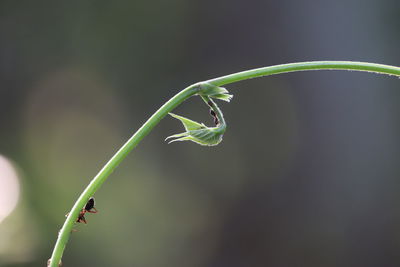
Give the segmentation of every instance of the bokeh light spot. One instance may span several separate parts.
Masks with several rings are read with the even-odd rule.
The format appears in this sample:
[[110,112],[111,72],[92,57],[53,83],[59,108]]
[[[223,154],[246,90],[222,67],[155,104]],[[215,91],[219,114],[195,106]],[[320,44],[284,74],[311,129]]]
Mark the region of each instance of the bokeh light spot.
[[20,193],[20,188],[18,176],[16,170],[8,159],[1,155],[0,156],[0,224],[14,209],[18,201]]

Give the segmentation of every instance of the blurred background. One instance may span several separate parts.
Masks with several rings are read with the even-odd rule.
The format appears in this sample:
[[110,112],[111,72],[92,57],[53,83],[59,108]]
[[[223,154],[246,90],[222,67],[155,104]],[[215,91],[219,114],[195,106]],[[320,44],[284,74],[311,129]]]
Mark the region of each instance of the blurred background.
[[[192,143],[165,144],[164,137],[183,131],[180,122],[167,117],[156,128],[128,157],[95,195],[99,213],[87,215],[88,225],[77,225],[64,254],[63,266],[213,267],[294,266],[298,267],[371,266],[400,266],[400,107],[400,80],[393,77],[345,71],[319,71],[287,74],[237,83],[226,87],[236,96],[230,104],[221,103],[228,125],[224,140],[218,147],[202,147]],[[400,65],[400,2],[396,0],[365,0],[199,1],[0,1],[0,267],[46,266],[65,216],[86,185],[116,151],[158,107],[184,87],[198,81],[252,68],[299,61],[320,60],[351,60]],[[177,109],[175,113],[213,125],[208,109],[199,98],[191,98]]]

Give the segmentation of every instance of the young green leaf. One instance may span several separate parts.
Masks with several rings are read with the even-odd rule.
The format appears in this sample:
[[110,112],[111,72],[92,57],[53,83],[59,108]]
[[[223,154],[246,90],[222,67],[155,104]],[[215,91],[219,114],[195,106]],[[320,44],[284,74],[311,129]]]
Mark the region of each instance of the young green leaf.
[[218,144],[222,141],[223,134],[225,131],[225,125],[220,125],[216,127],[206,127],[203,123],[199,123],[184,117],[172,113],[168,113],[173,117],[181,121],[186,131],[186,132],[178,134],[173,135],[166,138],[165,140],[172,139],[169,143],[177,141],[191,141],[204,146],[214,146]]

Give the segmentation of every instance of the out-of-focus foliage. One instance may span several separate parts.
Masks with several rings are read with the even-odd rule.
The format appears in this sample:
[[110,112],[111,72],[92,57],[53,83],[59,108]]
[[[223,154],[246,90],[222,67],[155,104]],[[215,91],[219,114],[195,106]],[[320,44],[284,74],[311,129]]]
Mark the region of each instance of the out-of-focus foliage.
[[[211,267],[270,266],[326,267],[335,266],[400,266],[400,239],[399,116],[399,80],[377,75],[349,72],[290,73],[226,86],[236,97],[229,105],[221,103],[229,127],[221,144],[216,147],[201,147],[187,142],[166,144],[163,138],[181,125],[167,117],[117,169],[95,196],[99,213],[87,215],[88,225],[78,225],[64,254],[64,266],[163,266]],[[14,172],[18,177],[20,198],[15,210],[0,222],[0,267],[44,266],[49,257],[64,216],[88,182],[113,154],[154,111],[174,94],[189,84],[246,69],[289,62],[313,60],[358,60],[396,65],[400,65],[400,35],[400,2],[395,0],[301,1],[292,0],[274,1],[18,1],[4,0],[0,5],[0,153],[11,169],[0,169],[0,178],[3,183]],[[198,121],[212,122],[206,105],[197,97],[189,100],[176,111]],[[2,186],[0,195],[16,196],[9,187]]]

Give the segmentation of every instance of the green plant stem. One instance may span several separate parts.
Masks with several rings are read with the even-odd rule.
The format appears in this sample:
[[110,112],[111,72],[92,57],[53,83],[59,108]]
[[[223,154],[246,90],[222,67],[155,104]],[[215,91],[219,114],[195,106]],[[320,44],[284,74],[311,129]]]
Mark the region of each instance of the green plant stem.
[[197,93],[198,88],[195,84],[186,88],[177,94],[167,102],[150,117],[143,125],[116,153],[106,164],[92,180],[76,201],[64,223],[64,224],[60,231],[51,257],[49,266],[56,267],[60,261],[71,232],[81,210],[87,202],[88,200],[98,189],[119,164],[129,153],[161,120],[164,117],[177,106],[190,97]]
[[312,61],[308,62],[304,62],[284,64],[254,69],[240,72],[232,74],[209,80],[207,82],[214,85],[219,86],[225,85],[244,80],[278,74],[301,71],[320,70],[346,70],[353,71],[370,72],[380,74],[385,74],[389,75],[400,76],[400,67],[393,66],[373,63],[346,61]]
[[[63,252],[68,241],[69,237],[80,211],[84,206],[88,200],[100,187],[119,164],[140,141],[170,112],[180,104],[190,97],[198,93],[200,83],[196,83],[184,89],[173,97],[154,113],[120,149],[116,153],[106,164],[92,180],[76,201],[64,223],[59,233],[49,264],[50,267],[57,267],[62,257]],[[344,61],[314,61],[312,62],[304,62],[278,65],[250,70],[224,76],[206,81],[208,83],[219,86],[253,78],[266,76],[290,72],[312,70],[351,70],[392,75],[400,77],[400,67],[371,63]]]

